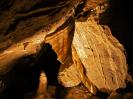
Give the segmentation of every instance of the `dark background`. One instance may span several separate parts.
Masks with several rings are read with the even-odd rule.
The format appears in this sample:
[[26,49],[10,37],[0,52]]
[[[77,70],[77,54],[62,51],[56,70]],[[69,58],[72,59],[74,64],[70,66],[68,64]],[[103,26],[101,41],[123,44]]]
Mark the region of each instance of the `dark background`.
[[110,0],[110,16],[111,16],[110,20],[108,24],[110,27],[113,34],[124,46],[126,50],[127,56],[127,61],[129,66],[129,70],[132,75],[133,75],[133,35],[132,37],[133,31],[133,18],[132,20],[133,16],[133,6],[131,0]]

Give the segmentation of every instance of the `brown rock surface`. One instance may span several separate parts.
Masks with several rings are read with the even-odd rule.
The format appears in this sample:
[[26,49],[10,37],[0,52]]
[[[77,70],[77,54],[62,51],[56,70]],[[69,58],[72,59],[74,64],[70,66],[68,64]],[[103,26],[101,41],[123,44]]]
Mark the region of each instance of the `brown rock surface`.
[[85,73],[85,74],[92,83],[101,91],[110,93],[110,92],[122,87],[125,87],[125,81],[127,77],[127,66],[126,59],[125,54],[124,56],[125,51],[123,47],[118,41],[115,37],[112,36],[110,29],[106,26],[101,26],[96,23],[93,18],[90,17],[87,22],[77,22],[76,25],[76,29],[74,37],[73,44],[76,50],[83,65],[86,72]]
[[[23,0],[22,2],[19,2],[19,0],[13,0],[10,2],[5,1],[7,0],[2,0],[1,2],[0,0],[0,5],[5,5],[5,7],[1,8],[0,9],[0,61],[0,81],[9,73],[14,68],[25,69],[31,67],[36,63],[41,55],[45,52],[45,48],[44,47],[45,43],[50,43],[53,47],[54,50],[57,54],[59,60],[63,63],[63,62],[67,56],[68,52],[70,51],[70,47],[72,42],[74,31],[74,19],[72,18],[74,14],[74,7],[78,6],[78,4],[82,1],[78,0],[75,0],[71,2],[69,1],[65,2],[59,0],[58,2],[54,1],[52,3],[47,0],[45,2],[41,0],[39,0],[36,2],[32,2],[31,0],[27,1]],[[9,6],[8,11],[6,7],[6,6]],[[2,82],[1,87],[3,87],[3,80]],[[3,88],[0,89],[1,91]]]
[[[61,84],[65,87],[73,87],[78,85],[81,83],[88,89],[87,93],[92,92],[90,93],[96,94],[97,89],[103,92],[110,93],[115,90],[119,88],[124,88],[126,84],[124,80],[127,80],[127,66],[125,54],[125,50],[119,42],[111,33],[111,31],[108,26],[104,26],[100,25],[96,22],[94,18],[99,18],[99,14],[104,11],[101,6],[106,0],[70,0],[66,1],[62,0],[55,0],[51,4],[49,0],[44,1],[40,0],[34,2],[30,0],[28,1],[22,0],[22,3],[18,0],[12,0],[8,2],[10,0],[0,0],[0,6],[4,4],[4,6],[0,8],[0,70],[0,94],[3,92],[6,85],[3,81],[4,76],[10,75],[10,71],[15,68],[25,69],[33,66],[37,62],[41,55],[45,53],[45,44],[48,43],[52,46],[52,49],[56,52],[57,58],[61,63],[58,79],[60,84]],[[37,99],[44,98],[46,93],[46,86],[48,85],[43,83],[43,78],[40,78],[39,89],[37,94],[42,94],[41,96],[37,95]],[[86,12],[88,14],[90,10],[96,14],[94,16],[90,15],[85,22],[75,22],[74,18],[78,18],[77,12],[83,16]],[[82,89],[78,91],[79,95],[75,96],[72,96],[72,98],[81,98],[86,99],[85,93]],[[67,95],[71,97],[71,93]],[[8,78],[4,77],[9,80],[10,76]],[[73,90],[69,92],[74,92]],[[74,35],[74,40],[73,39]]]
[[[61,10],[60,12],[52,16],[46,15],[45,14],[37,17],[33,17],[29,19],[23,19],[24,18],[30,17],[30,16],[40,12],[41,10],[44,11],[47,9],[37,9],[36,11],[27,13],[25,14],[17,14],[11,19],[16,21],[17,19],[18,18],[22,19],[20,22],[19,20],[17,26],[14,31],[12,31],[12,32],[8,30],[9,31],[9,34],[3,36],[0,43],[0,75],[4,75],[5,74],[13,68],[13,64],[16,64],[13,62],[15,62],[19,59],[26,56],[36,54],[39,52],[44,44],[46,36],[56,32],[56,30],[60,27],[71,17],[73,13],[72,10],[72,6],[70,6]],[[66,16],[61,15],[65,12],[68,15]],[[15,22],[6,21],[10,24]],[[12,11],[7,11],[6,14],[8,14]],[[5,21],[0,22],[3,23],[5,26]],[[56,10],[56,6],[55,9],[56,11],[58,8],[58,6]],[[8,25],[7,24],[7,29],[8,29]],[[1,36],[3,33],[2,31]],[[14,19],[15,17],[16,19]],[[1,26],[3,26],[2,24]]]

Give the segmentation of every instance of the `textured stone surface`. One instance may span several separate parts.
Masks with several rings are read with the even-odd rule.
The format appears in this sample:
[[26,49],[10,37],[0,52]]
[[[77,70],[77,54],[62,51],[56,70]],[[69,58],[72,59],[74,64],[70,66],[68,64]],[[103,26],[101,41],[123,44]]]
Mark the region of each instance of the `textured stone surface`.
[[[48,0],[45,1],[41,0],[34,2],[31,0],[27,1],[23,0],[20,3],[19,0],[11,0],[9,3],[8,0],[2,0],[1,2],[0,0],[0,5],[4,5],[6,5],[2,7],[0,6],[0,55],[0,81],[6,79],[10,82],[10,72],[15,68],[24,69],[32,67],[38,60],[41,55],[46,51],[45,46],[46,43],[50,43],[52,47],[52,49],[56,52],[58,60],[63,64],[65,60],[68,56],[71,51],[71,45],[74,33],[75,27],[74,19],[73,17],[75,13],[73,12],[82,0],[72,0],[74,1],[68,0],[67,2],[63,0],[55,0],[51,2]],[[1,92],[3,89],[3,81],[2,81],[1,86]]]
[[[29,55],[33,55],[38,54],[44,44],[47,37],[45,36],[51,35],[52,35],[51,37],[54,42],[55,42],[56,47],[57,48],[53,47],[59,56],[58,51],[60,52],[60,49],[62,49],[64,49],[64,53],[65,55],[68,53],[66,53],[70,46],[72,41],[72,37],[68,37],[69,33],[73,35],[72,31],[70,30],[74,30],[74,26],[72,23],[70,26],[66,26],[69,25],[64,23],[66,23],[74,21],[69,21],[71,16],[75,15],[74,14],[73,10],[74,11],[73,7],[75,6],[75,7],[81,2],[76,0],[72,2],[71,3],[67,2],[64,4],[60,4],[53,7],[49,7],[39,8],[32,11],[26,13],[22,13],[21,10],[23,11],[23,9],[20,9],[15,6],[18,6],[20,4],[16,5],[17,0],[16,0],[8,11],[4,11],[1,16],[0,19],[1,20],[0,25],[2,29],[1,34],[0,32],[1,37],[0,44],[0,75],[3,75],[10,71],[13,67],[16,61],[23,57],[25,57]],[[61,38],[62,39],[63,39],[64,41],[69,39],[70,41],[71,42],[67,41],[63,43],[69,43],[64,45],[60,44],[62,41],[56,39],[55,35],[53,35],[52,34],[62,34],[59,32],[65,32],[66,32],[66,36]],[[59,13],[55,13],[56,10],[61,10],[57,12]],[[25,4],[26,3],[22,3],[23,7]],[[33,7],[33,3],[32,5],[28,5],[32,7]],[[47,41],[47,43],[49,43],[48,38]],[[65,30],[63,31],[63,28],[65,28]],[[68,29],[66,28],[64,27],[68,27]],[[60,35],[59,35],[59,39],[60,39]],[[61,45],[61,48],[60,48],[60,45]],[[27,10],[28,12],[28,7]],[[21,11],[16,11],[19,10]],[[52,44],[54,47],[53,43]]]
[[[3,78],[8,75],[9,77],[5,77],[9,82],[12,77],[9,72],[14,68],[25,69],[33,66],[33,64],[37,62],[40,57],[46,50],[44,44],[49,43],[52,47],[52,49],[57,53],[57,58],[61,63],[58,79],[59,83],[66,87],[71,87],[79,85],[81,83],[87,88],[90,93],[96,94],[97,89],[101,91],[109,93],[117,89],[125,86],[125,82],[127,75],[127,67],[125,55],[125,51],[122,45],[118,41],[117,39],[113,37],[110,30],[108,26],[103,26],[98,24],[98,20],[96,23],[95,19],[99,20],[99,14],[103,13],[105,7],[100,5],[106,1],[104,0],[68,0],[67,2],[64,0],[53,0],[52,2],[48,0],[45,1],[41,0],[37,0],[35,3],[31,0],[27,1],[23,0],[21,2],[18,0],[1,0],[0,3],[0,89],[0,94],[5,90],[6,84]],[[43,77],[40,83],[39,88],[39,92],[46,93],[46,90],[41,89],[41,87],[46,89],[47,84],[43,84]],[[80,17],[84,17],[88,19],[83,22],[75,22],[75,18],[80,19]],[[44,98],[45,94],[41,94],[43,95],[37,97]],[[79,93],[81,92],[81,97],[85,97],[84,96],[80,90]],[[74,44],[72,46],[72,39]],[[73,39],[74,35],[74,41]]]
[[75,32],[73,44],[76,50],[83,65],[86,72],[85,73],[85,74],[92,83],[101,91],[106,92],[110,92],[115,90],[118,88],[125,87],[125,81],[127,77],[127,66],[125,54],[124,55],[125,51],[123,47],[118,41],[115,37],[112,36],[110,29],[106,26],[101,26],[96,23],[93,18],[94,17],[90,17],[87,22],[77,22],[76,25],[76,30]]

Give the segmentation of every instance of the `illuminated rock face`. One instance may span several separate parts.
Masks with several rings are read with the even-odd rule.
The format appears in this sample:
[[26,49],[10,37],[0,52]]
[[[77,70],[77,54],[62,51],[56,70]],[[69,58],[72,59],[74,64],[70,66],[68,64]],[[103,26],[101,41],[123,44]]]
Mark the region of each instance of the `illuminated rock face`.
[[100,90],[104,92],[111,92],[119,88],[126,87],[125,81],[127,77],[127,67],[126,58],[124,53],[125,51],[123,47],[118,41],[115,37],[113,37],[109,28],[110,27],[105,26],[101,26],[96,23],[93,18],[89,18],[87,22],[77,22],[76,25],[76,30],[73,43],[75,48],[82,63],[86,72],[86,75],[91,82]]
[[[125,54],[125,51],[123,47],[116,38],[112,35],[110,30],[108,26],[102,26],[97,24],[93,17],[91,17],[85,22],[76,22],[75,28],[75,32],[73,41],[72,54],[72,59],[73,61],[71,63],[67,61],[66,63],[61,66],[59,74],[59,81],[66,87],[71,87],[77,85],[82,82],[88,89],[91,93],[95,94],[97,89],[103,92],[111,93],[113,91],[120,88],[125,88],[126,86],[127,72],[127,66]],[[70,60],[70,57],[68,57],[68,60]]]
[[[45,1],[39,0],[35,2],[29,1],[25,1],[19,2],[19,0],[14,0],[9,3],[3,0],[1,2],[0,0],[0,5],[6,4],[5,5],[5,9],[4,7],[0,9],[1,10],[0,19],[0,79],[4,80],[5,78],[4,77],[9,75],[13,68],[26,69],[32,67],[38,60],[40,56],[46,52],[45,44],[48,43],[52,46],[52,49],[56,52],[58,57],[57,57],[60,62],[63,63],[71,51],[71,45],[73,38],[75,28],[74,17],[73,19],[75,9],[79,4],[82,0],[67,1],[67,2],[55,0],[55,4]],[[1,81],[1,87],[3,87],[3,81]],[[6,6],[10,6],[8,10],[7,10]],[[0,89],[3,90],[3,88]]]
[[[67,55],[68,51],[70,48],[72,42],[74,31],[74,18],[73,20],[74,12],[74,8],[72,7],[77,7],[81,0],[74,0],[74,1],[70,3],[70,1],[66,2],[60,2],[53,6],[46,6],[34,9],[31,8],[33,7],[38,7],[40,2],[36,3],[36,6],[32,2],[30,6],[30,0],[29,2],[21,2],[21,4],[18,3],[18,0],[15,0],[10,9],[5,11],[1,12],[1,16],[0,31],[1,29],[0,36],[0,75],[3,75],[10,71],[17,60],[23,57],[29,56],[32,55],[38,55],[40,50],[41,50],[43,45],[46,43],[50,43],[53,47],[53,48],[59,57],[59,61],[63,62]],[[20,8],[24,6],[28,3],[30,7],[26,8],[25,7],[26,11],[23,12],[23,9]],[[58,13],[55,13],[56,10],[59,10]]]
[[[93,6],[96,11],[96,14],[102,13],[98,9],[97,5],[101,4],[105,0],[97,0],[97,2],[93,2],[92,0],[86,2],[83,0],[68,0],[67,2],[63,0],[59,0],[59,3],[55,0],[55,4],[53,4],[46,2],[44,4],[43,0],[39,0],[35,2],[22,0],[24,1],[20,2],[17,0],[11,0],[8,5],[2,0],[0,4],[5,4],[5,8],[0,8],[1,12],[0,13],[0,80],[4,76],[8,74],[12,69],[17,68],[23,69],[29,68],[33,66],[37,62],[41,55],[46,52],[45,45],[47,42],[51,45],[53,50],[57,53],[57,58],[61,63],[58,79],[59,83],[66,87],[71,87],[79,85],[80,83],[84,84],[91,93],[96,94],[97,89],[101,91],[109,93],[117,89],[125,86],[125,82],[127,75],[127,68],[126,59],[124,53],[125,51],[123,47],[111,34],[110,29],[106,26],[101,26],[92,18],[96,16],[89,16],[86,21],[82,22],[75,22],[75,17],[79,19],[83,17],[83,13],[93,9]],[[84,6],[81,11],[77,15],[77,6],[80,8],[78,5]],[[0,81],[1,89],[4,90],[4,85],[3,81]],[[10,9],[5,9],[7,5]],[[40,87],[39,91],[43,93]],[[46,86],[46,84],[42,86]]]

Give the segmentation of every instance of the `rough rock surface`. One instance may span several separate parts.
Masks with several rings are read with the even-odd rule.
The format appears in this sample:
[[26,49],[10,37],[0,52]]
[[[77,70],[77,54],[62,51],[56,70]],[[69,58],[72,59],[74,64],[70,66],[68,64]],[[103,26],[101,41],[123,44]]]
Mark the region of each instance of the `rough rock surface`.
[[[58,79],[60,84],[61,84],[65,87],[71,87],[76,86],[82,83],[91,93],[96,94],[96,88],[101,91],[109,93],[116,90],[116,89],[125,87],[125,81],[127,77],[127,67],[125,55],[125,51],[122,45],[118,41],[117,39],[113,37],[109,28],[110,27],[99,25],[93,18],[99,19],[99,13],[103,13],[103,8],[102,3],[106,0],[68,0],[67,2],[64,0],[53,0],[52,3],[48,0],[45,1],[41,0],[34,2],[31,0],[27,1],[25,0],[19,1],[21,0],[1,0],[0,3],[0,94],[4,91],[6,84],[3,78],[8,75],[9,77],[5,77],[10,83],[10,71],[15,68],[26,69],[31,67],[37,62],[40,57],[46,50],[43,46],[48,42],[52,47],[52,49],[56,52],[58,60],[61,62]],[[85,16],[87,12],[86,20],[83,22],[75,22],[75,18],[79,19]],[[42,86],[46,89],[47,84],[43,84],[43,77],[39,86]],[[45,93],[47,91],[40,88],[39,92]],[[90,12],[96,15],[92,16],[88,16],[89,12]],[[73,44],[71,43],[73,39]],[[44,77],[46,81],[47,78]]]
[[85,70],[85,74],[88,78],[100,91],[107,92],[111,92],[119,88],[125,87],[125,81],[127,77],[127,66],[125,54],[124,55],[125,51],[123,47],[116,38],[112,36],[110,29],[106,26],[102,26],[97,24],[94,20],[92,16],[92,19],[91,17],[86,21],[88,22],[77,22],[76,25],[76,29],[74,37],[73,44],[78,54],[83,65]]

